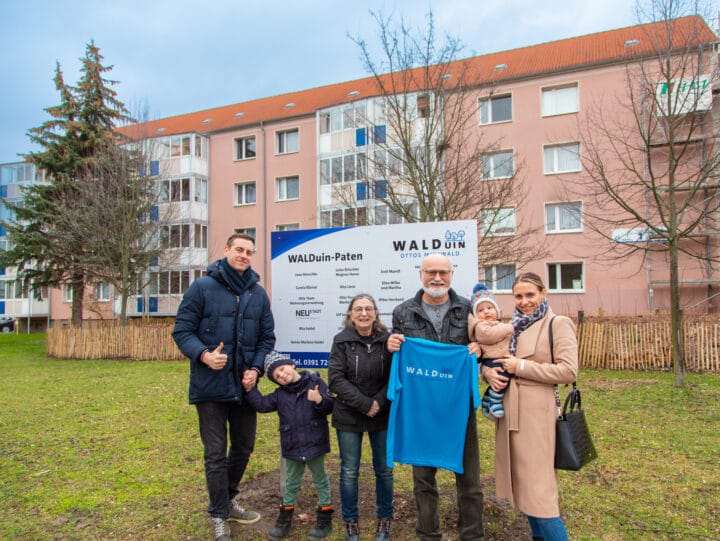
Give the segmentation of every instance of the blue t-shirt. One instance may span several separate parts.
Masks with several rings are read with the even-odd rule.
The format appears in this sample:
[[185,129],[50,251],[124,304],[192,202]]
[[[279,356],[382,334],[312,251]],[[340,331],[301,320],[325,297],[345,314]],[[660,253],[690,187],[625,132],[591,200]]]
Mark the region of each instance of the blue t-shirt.
[[444,468],[457,473],[463,473],[463,452],[467,425],[471,404],[476,409],[480,403],[476,356],[469,354],[467,345],[451,345],[418,338],[406,337],[400,351],[394,353],[391,368],[387,396],[391,403],[387,442],[387,462],[391,465],[395,462],[406,464]]

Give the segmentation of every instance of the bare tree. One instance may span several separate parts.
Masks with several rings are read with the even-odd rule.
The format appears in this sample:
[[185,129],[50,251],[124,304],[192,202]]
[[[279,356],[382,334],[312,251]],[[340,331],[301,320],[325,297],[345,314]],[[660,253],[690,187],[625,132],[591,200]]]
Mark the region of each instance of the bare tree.
[[645,265],[651,261],[668,269],[672,336],[672,354],[678,387],[684,384],[686,371],[683,351],[680,270],[682,262],[705,262],[709,280],[712,266],[707,263],[720,260],[718,251],[720,198],[717,191],[720,168],[720,151],[713,114],[717,102],[711,91],[718,81],[716,37],[698,14],[698,3],[672,0],[654,0],[638,7],[638,15],[656,22],[640,27],[639,42],[652,44],[650,53],[631,59],[626,69],[625,89],[610,106],[616,114],[602,114],[608,105],[594,107],[584,120],[582,161],[587,177],[567,191],[573,196],[582,198],[585,225],[608,241],[606,258],[625,259],[638,253]]
[[[426,29],[415,32],[401,20],[397,25],[392,18],[372,13],[378,29],[379,51],[377,60],[370,45],[359,36],[350,37],[359,48],[364,66],[375,82],[378,98],[373,101],[373,149],[368,156],[367,184],[369,193],[382,200],[391,212],[408,222],[425,222],[475,218],[479,224],[480,266],[495,263],[514,262],[519,265],[539,257],[545,252],[545,247],[530,240],[534,231],[529,213],[522,210],[526,197],[526,190],[521,180],[522,166],[510,150],[504,150],[500,140],[487,140],[479,126],[480,118],[492,105],[493,85],[474,71],[472,61],[458,59],[463,47],[457,39],[447,35],[441,43],[437,36],[433,13],[429,12]],[[335,190],[335,198],[349,207],[354,205],[353,197],[341,186]]]
[[80,241],[87,253],[86,269],[89,283],[107,283],[112,285],[120,299],[120,323],[124,326],[127,320],[127,302],[129,297],[146,286],[151,265],[157,265],[161,259],[165,266],[178,254],[170,254],[167,245],[167,226],[173,222],[178,209],[171,205],[164,205],[163,194],[157,183],[160,173],[159,161],[155,160],[154,143],[152,138],[144,136],[141,130],[145,124],[137,123],[123,129],[116,142],[97,154],[87,173],[88,181],[78,185],[74,198],[66,203],[72,210],[56,218],[64,230],[71,232],[71,237]]

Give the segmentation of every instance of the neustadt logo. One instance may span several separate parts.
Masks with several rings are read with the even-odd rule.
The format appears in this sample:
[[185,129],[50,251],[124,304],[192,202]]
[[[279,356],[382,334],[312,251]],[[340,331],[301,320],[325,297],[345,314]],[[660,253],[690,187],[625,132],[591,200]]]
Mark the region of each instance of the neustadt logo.
[[465,248],[465,231],[461,230],[454,232],[447,230],[444,235],[444,240],[439,238],[403,240],[393,240],[393,247],[396,252],[432,250],[445,250]]
[[420,368],[412,366],[406,366],[406,373],[412,376],[421,377],[439,380],[449,380],[454,378],[453,370],[445,367],[441,367],[438,369],[434,369]]

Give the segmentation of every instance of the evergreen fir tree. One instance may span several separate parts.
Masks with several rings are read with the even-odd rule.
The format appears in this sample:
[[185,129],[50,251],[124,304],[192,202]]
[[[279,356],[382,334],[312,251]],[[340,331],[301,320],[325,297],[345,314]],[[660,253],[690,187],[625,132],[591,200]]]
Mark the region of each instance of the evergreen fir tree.
[[7,204],[15,214],[15,219],[4,223],[12,247],[0,256],[0,266],[17,266],[19,276],[25,286],[31,285],[36,294],[43,286],[56,287],[67,283],[73,290],[72,323],[78,325],[82,322],[84,288],[91,275],[92,242],[88,242],[87,236],[79,236],[72,224],[78,222],[84,206],[78,203],[79,198],[89,190],[82,190],[82,183],[97,182],[92,173],[98,158],[108,146],[117,144],[115,129],[117,123],[130,120],[127,111],[111,87],[118,83],[103,77],[113,67],[102,65],[103,58],[97,46],[91,41],[86,47],[85,55],[82,59],[82,74],[77,86],[67,85],[58,62],[53,81],[60,96],[60,104],[45,109],[51,118],[27,132],[30,140],[43,149],[29,154],[25,158],[45,173],[48,183],[33,185],[24,192],[24,199],[21,205]]

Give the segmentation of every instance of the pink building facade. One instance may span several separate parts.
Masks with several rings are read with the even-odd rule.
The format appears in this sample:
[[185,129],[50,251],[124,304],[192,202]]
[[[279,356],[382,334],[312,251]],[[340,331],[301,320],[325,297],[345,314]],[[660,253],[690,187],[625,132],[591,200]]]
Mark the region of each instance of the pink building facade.
[[[534,271],[546,281],[555,311],[564,314],[639,314],[669,309],[668,262],[663,252],[645,258],[640,252],[618,260],[607,255],[613,234],[619,242],[631,242],[634,232],[610,227],[602,235],[588,226],[585,216],[598,211],[573,189],[587,179],[587,142],[594,132],[593,118],[619,119],[628,112],[618,104],[628,99],[628,67],[637,62],[636,54],[649,53],[650,45],[636,38],[648,28],[638,26],[472,58],[482,78],[476,97],[478,134],[498,143],[491,160],[478,165],[478,183],[510,173],[527,188],[528,196],[522,207],[507,209],[505,234],[512,234],[518,214],[538,229],[534,241],[547,246],[546,255],[520,268],[515,261],[483,262],[476,279],[490,283],[506,316],[513,312],[510,285],[516,272]],[[366,155],[381,147],[375,140],[382,123],[374,81],[367,78],[150,122],[145,127],[159,138],[188,137],[192,155],[182,163],[171,152],[158,156],[160,179],[189,179],[187,200],[168,199],[167,204],[179,208],[178,224],[189,224],[187,242],[177,246],[170,274],[130,303],[129,315],[140,316],[154,297],[155,316],[173,315],[187,284],[202,274],[204,265],[222,256],[225,239],[234,232],[247,232],[257,239],[255,267],[270,293],[274,278],[270,272],[270,239],[272,231],[401,222],[378,197],[369,199],[362,186],[378,179],[392,183],[391,176],[374,171]],[[693,311],[714,311],[720,282],[717,267],[688,257],[680,263],[683,308]],[[699,41],[706,45],[708,72],[717,68],[716,36],[701,19],[687,18],[702,29]],[[67,319],[69,306],[54,297],[49,311],[51,319]],[[338,185],[353,197],[350,203],[335,196]],[[701,250],[717,251],[715,239],[703,241]],[[104,318],[118,312],[113,303]],[[168,272],[159,261],[158,275]]]

